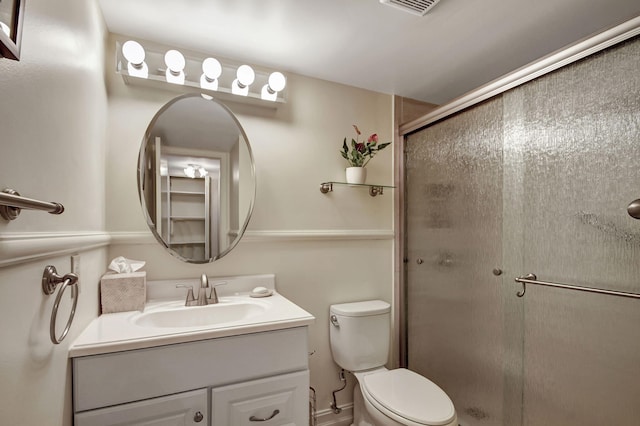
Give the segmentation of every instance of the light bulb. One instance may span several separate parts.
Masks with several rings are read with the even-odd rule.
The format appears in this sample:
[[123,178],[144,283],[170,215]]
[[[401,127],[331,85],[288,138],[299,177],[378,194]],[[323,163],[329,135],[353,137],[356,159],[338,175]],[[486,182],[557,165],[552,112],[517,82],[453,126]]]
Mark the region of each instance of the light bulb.
[[277,94],[285,88],[286,84],[286,78],[282,73],[278,72],[274,72],[270,74],[268,79],[268,83],[263,86],[261,93],[261,98],[265,100],[273,101],[277,101]]
[[184,70],[186,62],[184,57],[179,51],[175,50],[170,50],[166,52],[164,59],[167,67],[171,72],[175,74],[179,73]]
[[274,72],[269,75],[268,81],[268,85],[271,90],[275,92],[280,92],[285,88],[286,84],[286,78],[282,73],[278,72]]
[[132,40],[123,43],[122,50],[123,55],[128,62],[134,65],[139,66],[144,62],[145,56],[145,51],[143,47],[137,42]]
[[127,70],[129,75],[137,77],[146,78],[148,77],[148,65],[144,62],[145,56],[145,50],[137,41],[129,40],[123,44],[122,49],[123,55],[127,61]]
[[184,170],[184,172],[186,176],[191,178],[195,178],[195,167],[192,165],[188,165]]
[[247,96],[249,92],[249,87],[253,82],[255,78],[255,73],[252,68],[248,65],[241,65],[237,70],[237,78],[233,81],[232,86],[232,93],[238,95]]
[[242,87],[251,85],[255,79],[255,73],[253,69],[248,65],[241,65],[237,71],[237,78],[238,84]]
[[165,74],[166,80],[171,83],[178,84],[184,84],[185,79],[185,75],[183,71],[186,64],[185,58],[179,51],[175,50],[170,50],[166,52],[164,59],[167,67]]
[[201,88],[212,90],[218,90],[218,79],[222,72],[222,67],[219,61],[213,58],[208,58],[203,61],[202,66],[203,73],[200,79],[200,84]]
[[207,80],[211,81],[215,80],[220,77],[222,71],[222,67],[219,61],[214,58],[209,57],[205,59],[202,64],[203,74],[206,76]]

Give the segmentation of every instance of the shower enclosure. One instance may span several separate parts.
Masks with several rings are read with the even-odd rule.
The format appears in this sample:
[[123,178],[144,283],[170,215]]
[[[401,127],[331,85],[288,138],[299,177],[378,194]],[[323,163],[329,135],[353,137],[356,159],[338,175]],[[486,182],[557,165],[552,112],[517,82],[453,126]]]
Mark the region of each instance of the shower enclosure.
[[635,37],[495,96],[408,134],[405,140],[404,250],[405,254],[406,360],[408,367],[431,379],[445,390],[455,404],[461,425],[548,426],[640,425],[640,300],[566,289],[529,285],[523,298],[516,295],[524,288],[513,279],[533,272],[540,280],[640,293],[640,222],[627,215],[627,205],[640,196],[640,38]]

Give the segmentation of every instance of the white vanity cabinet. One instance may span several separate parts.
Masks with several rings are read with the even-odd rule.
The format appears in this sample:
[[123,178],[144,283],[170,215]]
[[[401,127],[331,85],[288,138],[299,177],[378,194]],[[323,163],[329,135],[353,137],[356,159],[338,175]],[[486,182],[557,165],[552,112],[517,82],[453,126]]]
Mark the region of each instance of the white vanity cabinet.
[[76,426],[131,425],[152,425],[156,426],[191,425],[235,426],[246,425],[308,425],[308,396],[309,382],[307,342],[307,326],[292,328],[109,353],[73,357],[73,386],[74,418]]

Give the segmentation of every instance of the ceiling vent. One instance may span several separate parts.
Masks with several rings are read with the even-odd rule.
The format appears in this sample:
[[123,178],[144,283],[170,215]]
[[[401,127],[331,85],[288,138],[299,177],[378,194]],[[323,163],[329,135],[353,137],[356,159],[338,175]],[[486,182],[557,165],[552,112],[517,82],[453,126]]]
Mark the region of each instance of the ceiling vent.
[[429,10],[439,2],[439,0],[380,0],[381,3],[394,7],[412,14],[420,16],[424,16]]

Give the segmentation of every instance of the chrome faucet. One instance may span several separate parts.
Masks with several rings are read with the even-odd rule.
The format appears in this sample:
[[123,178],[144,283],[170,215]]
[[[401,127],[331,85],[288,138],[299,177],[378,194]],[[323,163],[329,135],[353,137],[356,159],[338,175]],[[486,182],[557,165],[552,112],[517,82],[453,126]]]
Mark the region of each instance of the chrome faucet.
[[206,289],[209,287],[207,275],[203,273],[201,276],[201,285],[199,290],[198,295],[196,306],[204,306],[208,304]]
[[[208,283],[208,279],[206,274],[201,274],[201,285],[199,290],[197,300],[194,296],[193,286],[188,285],[184,285],[180,284],[176,285],[176,288],[188,288],[187,296],[185,302],[185,306],[206,306],[209,302],[206,289],[209,287]],[[210,303],[217,303],[217,296],[216,301]],[[213,288],[212,292],[216,290]]]
[[[188,289],[185,306],[205,306],[209,304],[215,304],[219,303],[219,299],[215,287],[227,284],[226,281],[217,282],[210,286],[209,285],[207,275],[203,273],[201,276],[201,284],[199,290],[197,300],[194,296],[193,286],[180,284],[176,285],[176,288],[186,288]],[[207,297],[207,289],[211,287],[210,297]]]

